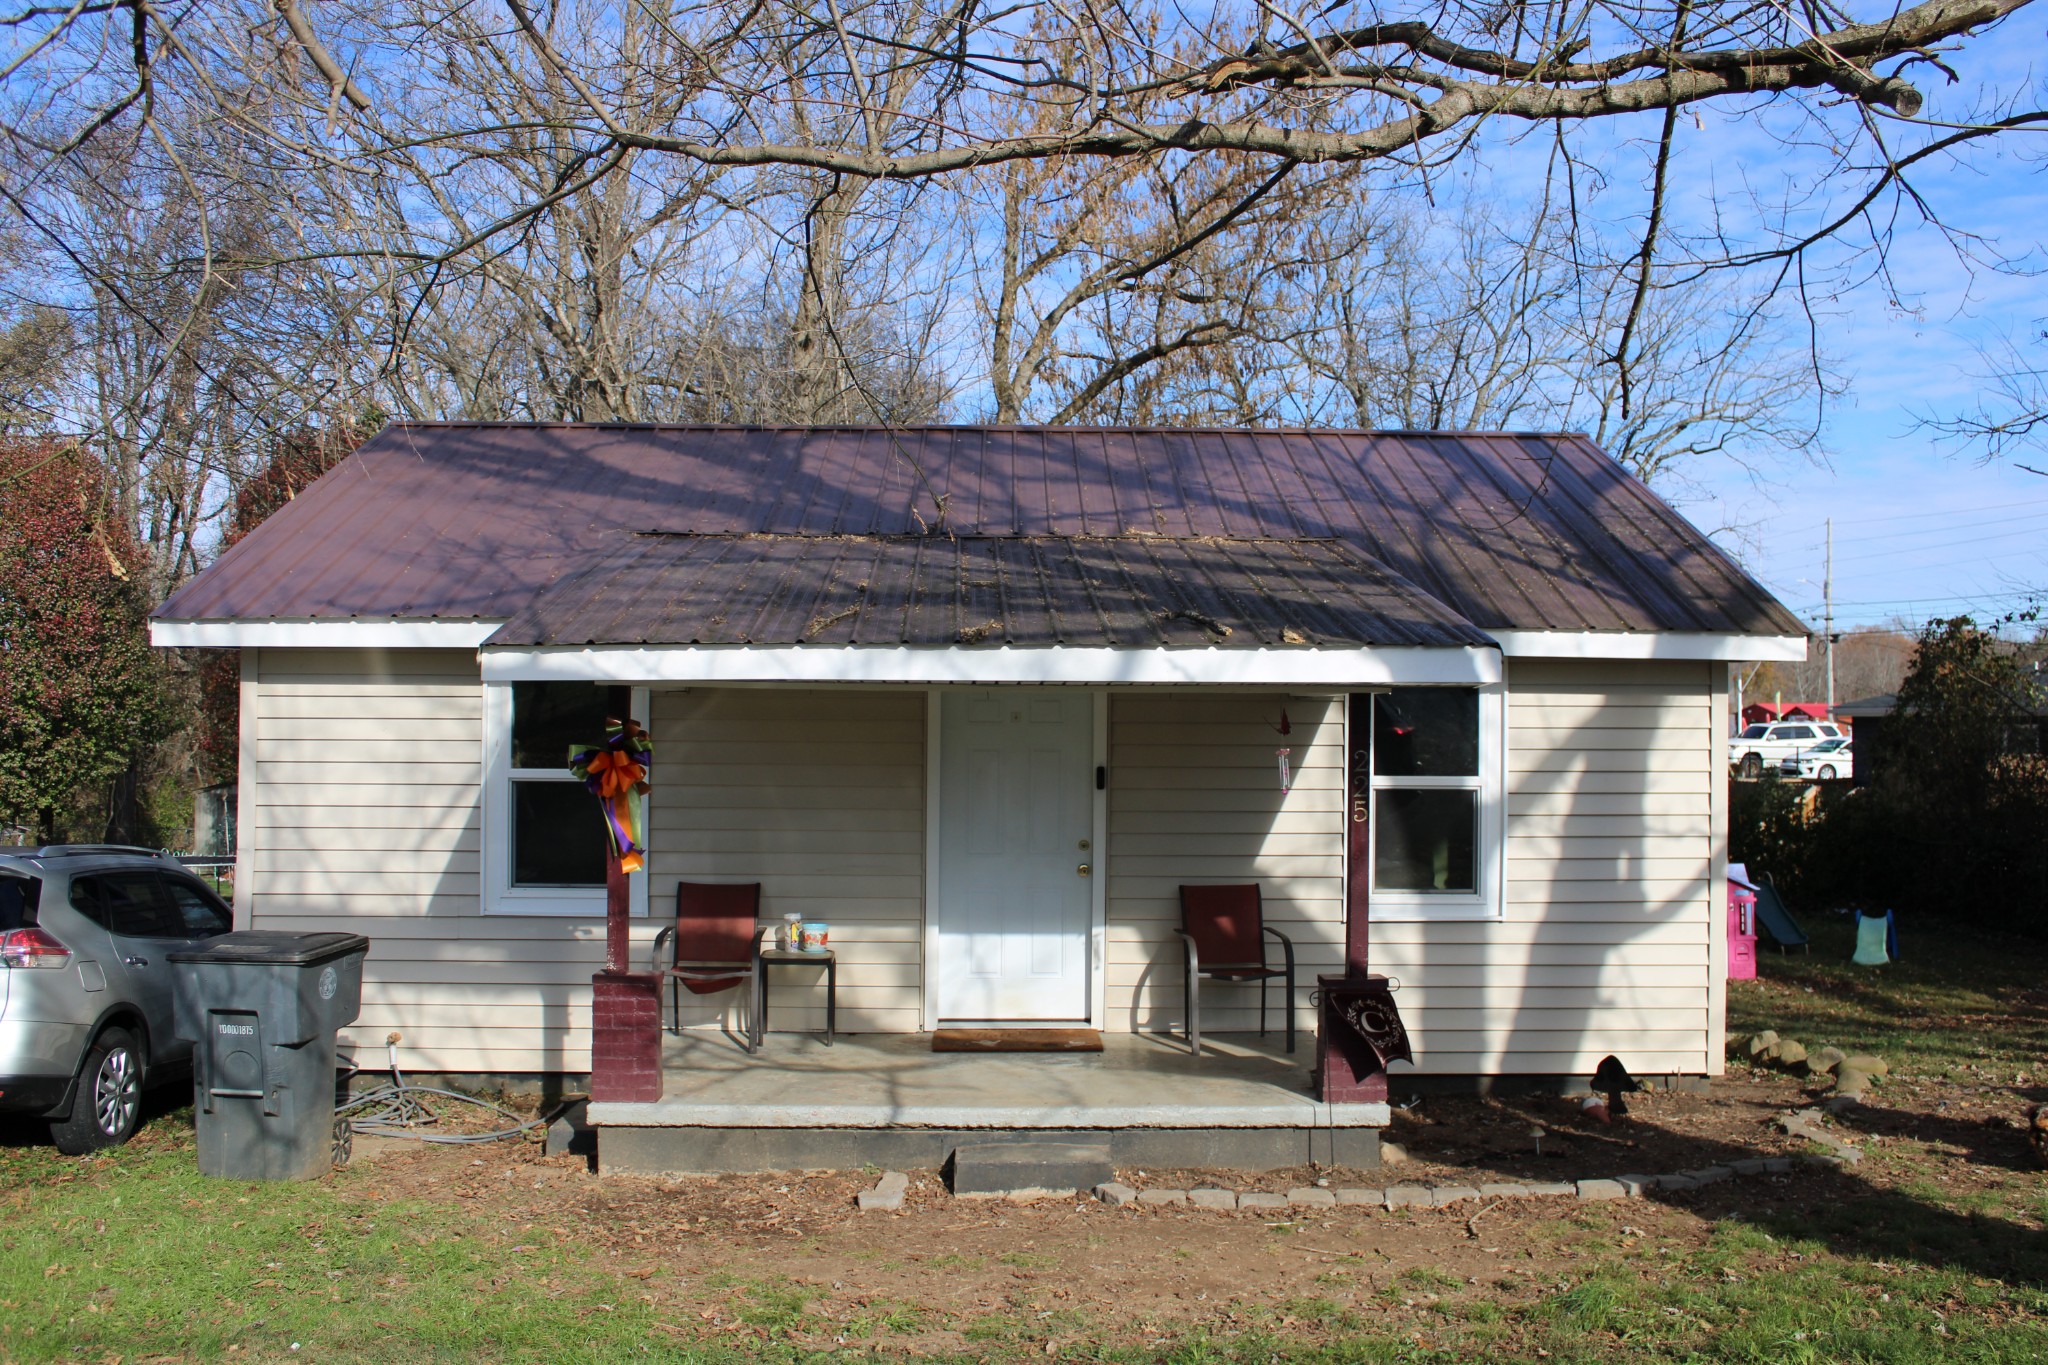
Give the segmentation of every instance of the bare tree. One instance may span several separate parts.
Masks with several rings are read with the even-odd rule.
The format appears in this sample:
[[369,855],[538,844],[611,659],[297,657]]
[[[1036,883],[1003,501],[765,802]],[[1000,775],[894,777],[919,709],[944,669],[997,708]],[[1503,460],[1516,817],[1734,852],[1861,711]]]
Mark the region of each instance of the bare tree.
[[1371,223],[1338,223],[1336,231],[1368,242],[1365,251],[1332,255],[1311,296],[1322,323],[1295,349],[1298,364],[1326,379],[1343,401],[1317,405],[1312,414],[1365,426],[1434,429],[1583,429],[1641,478],[1676,475],[1705,456],[1753,461],[1768,450],[1803,454],[1817,446],[1822,404],[1840,388],[1822,358],[1784,335],[1768,286],[1744,289],[1741,278],[1650,262],[1647,287],[1631,249],[1597,238],[1589,204],[1573,217],[1537,205],[1535,220],[1513,233],[1471,209],[1454,217],[1380,207]]
[[[1997,459],[2042,446],[2048,435],[2048,324],[2036,323],[2036,330],[2023,341],[2013,341],[1983,353],[1984,371],[1978,376],[1984,387],[1978,401],[1953,414],[1925,417],[1924,425],[1961,446],[1981,451],[1987,459]],[[2036,474],[2048,474],[2048,470],[2022,463],[2020,467]]]
[[[431,7],[418,0],[329,0],[315,16],[294,0],[236,0],[180,13],[92,0],[69,8],[31,6],[1,20],[13,37],[5,125],[25,163],[49,164],[177,99],[247,133],[273,162],[415,183],[543,146],[547,174],[505,181],[493,200],[433,199],[450,230],[383,263],[421,288],[636,157],[712,169],[782,168],[822,176],[812,217],[826,238],[866,183],[969,173],[1015,161],[1225,153],[1306,164],[1360,162],[1413,181],[1514,126],[1571,130],[1609,119],[1661,114],[1668,144],[1673,110],[1710,101],[1794,100],[1843,156],[1823,173],[1836,193],[1860,179],[1841,215],[1811,229],[1788,222],[1767,251],[1794,251],[1870,217],[1879,201],[1913,207],[1912,177],[1960,142],[2042,122],[2048,113],[1997,103],[1930,130],[1913,124],[1925,100],[1909,76],[1966,60],[1970,38],[2024,8],[2032,0],[1938,0],[1864,15],[1833,2],[1789,7],[1743,0],[1481,4],[1449,0],[1393,20],[1340,8],[1310,17],[1268,4],[1189,11],[1145,2],[1074,10],[1039,0],[998,8],[961,0],[769,0],[765,3],[489,0],[481,6]],[[516,73],[493,101],[465,97],[476,72]],[[317,248],[367,261],[370,245],[343,237]],[[796,314],[800,332],[825,304],[821,293]]]

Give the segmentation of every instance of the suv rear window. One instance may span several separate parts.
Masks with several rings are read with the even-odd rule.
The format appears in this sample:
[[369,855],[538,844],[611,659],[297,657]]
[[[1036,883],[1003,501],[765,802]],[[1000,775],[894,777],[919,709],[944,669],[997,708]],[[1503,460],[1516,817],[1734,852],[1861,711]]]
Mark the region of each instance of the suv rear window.
[[0,932],[36,926],[42,882],[38,878],[0,874]]

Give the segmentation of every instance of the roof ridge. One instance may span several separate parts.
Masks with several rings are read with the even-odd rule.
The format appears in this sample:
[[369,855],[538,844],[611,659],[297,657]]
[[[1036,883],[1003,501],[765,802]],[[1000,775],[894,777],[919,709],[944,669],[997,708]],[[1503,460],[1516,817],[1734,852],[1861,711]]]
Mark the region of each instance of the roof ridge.
[[597,422],[458,419],[437,420],[403,419],[388,422],[385,430],[432,430],[465,429],[552,431],[577,430],[654,431],[708,431],[745,433],[918,432],[1088,433],[1262,435],[1322,435],[1443,439],[1502,437],[1521,439],[1572,439],[1590,441],[1589,432],[1565,430],[1370,428],[1323,426],[1264,426],[1096,425],[1074,424],[1064,425],[924,422],[918,423],[756,424],[701,422]]

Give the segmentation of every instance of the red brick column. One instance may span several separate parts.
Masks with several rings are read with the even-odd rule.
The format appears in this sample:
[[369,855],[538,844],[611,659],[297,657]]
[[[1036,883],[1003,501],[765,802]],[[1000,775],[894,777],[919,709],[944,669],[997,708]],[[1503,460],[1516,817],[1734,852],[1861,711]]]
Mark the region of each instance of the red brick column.
[[593,977],[593,1026],[590,1097],[597,1102],[654,1102],[662,1097],[660,1010],[663,978],[653,974],[599,973]]

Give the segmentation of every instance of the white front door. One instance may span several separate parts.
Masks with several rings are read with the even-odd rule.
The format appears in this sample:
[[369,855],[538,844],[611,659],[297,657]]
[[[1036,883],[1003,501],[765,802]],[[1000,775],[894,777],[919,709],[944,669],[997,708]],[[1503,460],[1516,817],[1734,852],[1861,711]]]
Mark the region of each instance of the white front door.
[[940,694],[939,876],[935,903],[937,1012],[942,1022],[1022,1023],[1085,1022],[1088,1017],[1092,891],[1092,696],[1078,689],[1011,688]]

